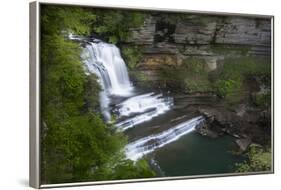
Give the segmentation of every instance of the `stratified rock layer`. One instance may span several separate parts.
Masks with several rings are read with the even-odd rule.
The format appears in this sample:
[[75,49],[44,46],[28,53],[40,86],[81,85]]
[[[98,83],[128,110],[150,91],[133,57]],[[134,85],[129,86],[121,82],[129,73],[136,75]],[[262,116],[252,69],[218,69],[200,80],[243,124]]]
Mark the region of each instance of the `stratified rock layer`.
[[204,59],[207,65],[208,71],[212,71],[217,69],[218,62],[228,57],[236,57],[248,55],[261,56],[271,56],[271,20],[263,18],[228,16],[215,16],[188,14],[179,17],[172,14],[168,15],[164,13],[158,13],[148,16],[141,27],[131,29],[133,35],[124,43],[130,46],[130,44],[136,45],[143,48],[143,59],[138,70],[143,72],[146,76],[152,80],[157,80],[157,70],[160,64],[171,64],[180,65],[183,59],[191,57],[198,57]]

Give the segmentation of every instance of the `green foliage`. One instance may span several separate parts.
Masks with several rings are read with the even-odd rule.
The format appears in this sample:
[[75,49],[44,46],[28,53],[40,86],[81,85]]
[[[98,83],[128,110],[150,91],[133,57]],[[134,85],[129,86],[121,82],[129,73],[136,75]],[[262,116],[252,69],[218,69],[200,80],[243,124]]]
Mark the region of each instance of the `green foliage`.
[[245,57],[238,58],[231,58],[225,59],[222,69],[218,71],[213,79],[213,84],[216,94],[222,98],[224,98],[230,103],[236,103],[240,101],[243,95],[243,86],[246,79],[257,77],[255,78],[260,78],[266,76],[270,76],[271,69],[270,65],[270,61],[265,58]]
[[44,6],[41,6],[41,22],[43,23],[41,26],[41,32],[44,34],[52,34],[54,33],[59,34],[65,32],[73,32],[76,34],[89,34],[91,29],[89,25],[93,24],[96,20],[96,15],[92,13],[91,13],[90,9],[71,6],[48,5]]
[[125,159],[123,150],[124,146],[127,143],[124,135],[115,131],[113,126],[104,123],[99,114],[93,111],[98,104],[98,96],[100,89],[97,79],[94,75],[85,75],[80,58],[81,50],[79,44],[68,40],[64,36],[70,31],[78,34],[87,35],[91,30],[92,24],[96,22],[96,16],[93,11],[84,8],[47,5],[43,5],[41,15],[41,46],[40,50],[41,72],[41,115],[42,119],[41,142],[41,165],[42,173],[41,177],[42,183],[62,183],[80,181],[108,180],[129,178],[128,174],[122,169],[128,169],[133,177],[150,177],[155,175],[150,169],[145,161],[135,163]]
[[216,81],[214,85],[215,85],[217,93],[217,95],[223,98],[230,94],[234,93],[235,92],[241,88],[241,84],[240,80],[235,80],[227,79],[225,80],[220,80]]
[[144,23],[144,21],[146,14],[142,12],[119,10],[96,10],[97,20],[97,21],[94,26],[93,31],[105,37],[110,43],[114,43],[115,44],[119,41],[123,41],[127,40],[131,33],[130,28],[132,28],[140,26]]
[[[174,91],[187,92],[213,92],[223,99],[224,99],[227,104],[232,105],[236,104],[248,97],[247,92],[248,87],[246,81],[249,79],[260,81],[260,85],[264,85],[270,88],[271,67],[269,58],[257,57],[244,57],[226,58],[222,66],[215,71],[208,73],[205,67],[206,65],[204,60],[192,57],[194,58],[186,58],[181,65],[161,65],[160,72],[160,78],[167,87]],[[254,104],[261,107],[267,107],[270,103],[270,94],[260,95],[262,94],[256,94],[252,98]]]
[[86,107],[90,108],[92,110],[98,106],[99,104],[99,93],[101,89],[101,88],[98,82],[97,81],[97,77],[95,75],[91,74],[92,75],[87,76],[87,80],[85,84],[85,99]]
[[62,109],[58,109],[51,106],[47,108],[48,114],[45,115],[44,119],[48,128],[46,136],[43,140],[43,157],[45,164],[43,164],[43,179],[48,183],[58,183],[65,182],[94,180],[95,173],[90,171],[94,168],[108,162],[110,158],[110,156],[123,147],[125,141],[121,141],[120,134],[113,133],[110,127],[105,125],[98,115],[89,113],[77,116],[69,115]]
[[136,86],[139,88],[149,88],[151,85],[150,81],[149,81],[147,76],[142,72],[141,73],[138,69],[138,67],[141,62],[142,56],[143,56],[141,47],[135,46],[124,46],[126,47],[122,47],[121,50],[122,56],[125,62],[128,67],[129,74],[132,81],[134,81]]
[[208,73],[205,68],[205,61],[201,59],[191,58],[192,59],[188,59],[184,60],[183,67],[188,70],[185,75],[185,81],[184,79],[185,85],[185,89],[187,89],[191,92],[206,92],[211,91],[211,87],[210,82],[208,79]]
[[194,58],[186,58],[182,63],[180,66],[175,65],[173,66],[169,65],[165,65],[161,66],[160,75],[160,76],[162,80],[166,80],[168,84],[171,83],[170,86],[171,86],[180,90],[180,91],[187,92],[203,92],[210,91],[211,89],[210,81],[208,79],[208,73],[205,68],[205,61],[202,59],[196,58],[192,57]]
[[247,154],[248,160],[243,163],[236,164],[237,168],[236,172],[253,172],[266,171],[270,171],[271,169],[271,150],[263,150],[261,147],[255,146],[252,145],[249,150]]
[[270,62],[271,61],[265,58],[245,57],[241,57],[239,58],[229,58],[224,60],[223,70],[222,71],[220,77],[231,79],[240,79],[242,80],[250,76],[255,76],[270,75],[271,67]]
[[254,104],[255,105],[262,108],[267,108],[271,106],[271,92],[269,91],[270,92],[261,93],[257,93],[252,95],[252,100]]
[[[116,166],[116,164],[109,167],[108,166],[104,167],[100,170],[97,173],[97,177],[100,179],[105,179],[105,178],[109,180],[116,179],[132,179],[143,178],[154,177],[156,174],[150,168],[146,160],[142,159],[135,162],[118,158],[116,159],[120,161],[119,162]],[[116,163],[116,160],[112,162]]]
[[146,160],[142,159],[140,159],[135,163],[132,161],[127,161],[122,163],[116,167],[116,170],[114,178],[117,179],[131,179],[142,178],[153,177],[156,175],[155,172],[149,169],[148,170],[149,166]]
[[147,75],[142,72],[141,72],[137,70],[129,70],[130,78],[135,82],[135,86],[136,86],[141,89],[144,88],[142,89],[147,89],[152,88],[153,84],[152,86],[152,82],[147,76]]
[[201,59],[197,58],[187,58],[189,59],[185,59],[183,65],[182,65],[184,69],[187,69],[188,71],[197,75],[207,75],[207,73],[205,69],[205,61]]
[[130,70],[136,69],[137,65],[139,64],[142,57],[142,54],[140,49],[136,46],[133,47],[131,46],[127,47],[122,48],[122,55],[126,63]]
[[[80,98],[83,94],[84,89],[83,86],[86,80],[83,70],[81,66],[80,58],[79,54],[81,50],[80,49],[77,44],[66,40],[62,37],[56,34],[48,36],[43,34],[41,42],[41,67],[42,95],[42,106],[44,107],[47,103],[60,104],[63,102],[65,106],[72,104],[78,107],[83,106],[83,99]],[[77,100],[73,102],[72,100]]]
[[208,80],[208,79],[201,77],[203,78],[197,78],[196,80],[190,79],[185,79],[185,87],[186,91],[188,90],[190,92],[209,92],[213,89],[211,89],[211,85],[209,81]]

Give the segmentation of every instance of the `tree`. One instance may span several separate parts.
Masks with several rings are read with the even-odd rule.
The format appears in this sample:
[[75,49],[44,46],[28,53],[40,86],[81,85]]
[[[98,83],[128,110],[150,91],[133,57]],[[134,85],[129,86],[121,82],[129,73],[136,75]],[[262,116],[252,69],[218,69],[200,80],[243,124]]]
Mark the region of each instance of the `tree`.
[[[101,89],[94,75],[89,76],[85,75],[80,57],[81,52],[81,48],[78,43],[68,40],[67,36],[70,31],[80,35],[88,35],[96,21],[96,13],[91,9],[85,8],[49,5],[42,5],[41,14],[41,89],[41,112],[42,120],[41,141],[42,150],[41,155],[42,183],[62,183],[80,181],[105,180],[122,179],[133,177],[150,177],[155,175],[144,160],[136,163],[126,159],[123,150],[127,138],[121,133],[116,132],[113,126],[104,123],[98,112],[94,112],[98,104],[98,94]],[[126,173],[127,169],[130,173]]]

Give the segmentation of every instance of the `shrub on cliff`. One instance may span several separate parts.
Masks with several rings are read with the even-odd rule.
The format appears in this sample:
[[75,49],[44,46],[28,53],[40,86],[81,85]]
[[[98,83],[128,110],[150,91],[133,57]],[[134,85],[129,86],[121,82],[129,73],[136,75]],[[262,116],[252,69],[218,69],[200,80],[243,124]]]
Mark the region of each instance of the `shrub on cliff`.
[[[266,78],[266,79],[270,78],[271,70],[270,60],[265,58],[260,58],[252,57],[246,56],[248,57],[230,58],[224,59],[224,63],[221,69],[220,69],[214,74],[212,79],[214,88],[217,95],[222,98],[226,99],[230,103],[236,103],[240,102],[245,95],[245,89],[249,88],[245,85],[245,81],[251,78],[260,81],[260,79]],[[270,87],[270,82],[267,81],[266,86]]]
[[194,57],[190,58],[188,58],[184,59],[181,65],[173,65],[175,66],[167,65],[161,65],[160,72],[160,79],[164,81],[166,81],[167,85],[166,86],[170,87],[172,91],[188,92],[206,92],[211,91],[211,87],[210,82],[208,79],[208,73],[205,67],[205,61],[202,59]]
[[229,95],[238,91],[240,91],[241,85],[241,81],[239,80],[225,79],[227,80],[219,79],[214,84],[216,92],[219,97],[224,98]]
[[243,163],[236,164],[237,168],[236,171],[239,172],[253,172],[266,171],[270,171],[271,169],[272,159],[271,155],[271,150],[265,150],[258,146],[252,145],[251,145],[248,151],[247,156],[248,161],[246,161]]
[[268,92],[261,92],[253,94],[251,98],[252,98],[252,100],[253,104],[261,108],[269,108],[271,105],[271,93],[270,91]]
[[130,37],[131,33],[130,28],[134,28],[139,26],[143,24],[146,16],[147,15],[143,12],[139,11],[139,12],[135,11],[115,10],[94,10],[95,14],[96,14],[97,20],[94,25],[93,30],[93,32],[97,33],[102,36],[109,42],[115,44],[120,41],[125,41]]
[[122,55],[123,58],[127,65],[129,69],[129,70],[133,70],[136,69],[137,65],[139,64],[142,57],[141,49],[136,46],[127,46],[129,47],[124,47],[121,49]]

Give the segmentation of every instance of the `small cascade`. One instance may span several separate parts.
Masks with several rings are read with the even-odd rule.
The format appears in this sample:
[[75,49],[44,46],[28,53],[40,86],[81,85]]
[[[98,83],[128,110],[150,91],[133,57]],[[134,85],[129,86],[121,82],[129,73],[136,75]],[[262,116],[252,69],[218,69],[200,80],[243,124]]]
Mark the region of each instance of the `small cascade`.
[[203,123],[204,122],[204,118],[203,116],[199,116],[179,124],[174,127],[160,133],[151,135],[137,140],[128,144],[125,148],[127,158],[131,159],[132,160],[137,160],[143,156],[154,151],[155,150],[177,140],[184,135],[185,135],[191,132],[195,129],[195,127]]
[[169,103],[170,98],[164,98],[162,94],[147,93],[142,95],[132,97],[121,103],[117,105],[117,110],[120,116],[128,116],[134,113],[142,113],[150,109],[154,109],[154,108],[165,111],[165,110],[169,110]]
[[115,125],[119,130],[123,131],[128,129],[136,125],[152,119],[153,118],[170,110],[171,106],[173,106],[173,99],[170,97],[165,97],[161,94],[148,93],[143,95],[135,96],[133,97],[128,99],[120,104],[116,106],[116,110],[114,111],[119,114],[117,115],[120,117],[127,117],[126,119],[116,123]]

